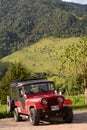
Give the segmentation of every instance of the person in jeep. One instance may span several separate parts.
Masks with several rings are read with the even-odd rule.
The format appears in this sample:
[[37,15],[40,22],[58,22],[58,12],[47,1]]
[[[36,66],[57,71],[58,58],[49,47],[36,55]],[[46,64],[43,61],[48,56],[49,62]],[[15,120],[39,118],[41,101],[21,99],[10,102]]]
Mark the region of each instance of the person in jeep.
[[46,79],[35,79],[33,80],[21,81],[15,82],[10,84],[11,93],[11,97],[8,102],[7,104],[9,108],[9,111],[14,111],[14,117],[15,121],[21,121],[23,116],[27,117],[25,116],[29,117],[29,120],[32,125],[39,125],[41,119],[42,120],[48,121],[52,122],[54,118],[60,119],[62,118],[64,122],[71,123],[73,120],[73,113],[71,105],[72,105],[72,101],[68,99],[64,99],[66,98],[62,95],[58,94],[53,81],[50,81]]
[[24,98],[24,101],[27,97],[27,96],[25,92],[24,86],[23,85],[20,91],[20,95]]

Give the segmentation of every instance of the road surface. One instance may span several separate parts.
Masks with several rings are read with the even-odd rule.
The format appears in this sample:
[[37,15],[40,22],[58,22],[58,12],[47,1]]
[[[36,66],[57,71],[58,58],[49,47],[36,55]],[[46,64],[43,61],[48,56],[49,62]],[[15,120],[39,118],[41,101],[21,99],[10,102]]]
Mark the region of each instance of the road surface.
[[74,116],[73,123],[69,124],[61,122],[59,122],[51,124],[47,122],[42,122],[38,125],[40,126],[34,126],[30,125],[30,124],[28,120],[26,121],[19,122],[15,122],[13,118],[0,119],[0,130],[87,130],[87,110],[77,110],[79,111],[74,111]]

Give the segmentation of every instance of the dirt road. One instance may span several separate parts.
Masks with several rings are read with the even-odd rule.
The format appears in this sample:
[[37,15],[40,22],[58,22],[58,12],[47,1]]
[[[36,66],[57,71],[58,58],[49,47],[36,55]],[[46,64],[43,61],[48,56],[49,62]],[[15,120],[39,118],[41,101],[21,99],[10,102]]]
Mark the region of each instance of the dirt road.
[[74,111],[74,118],[73,123],[69,124],[65,124],[62,122],[51,124],[47,122],[43,122],[39,124],[41,125],[37,126],[31,126],[29,122],[30,121],[15,122],[13,118],[1,119],[0,122],[0,130],[87,130],[87,110],[77,110],[79,111]]

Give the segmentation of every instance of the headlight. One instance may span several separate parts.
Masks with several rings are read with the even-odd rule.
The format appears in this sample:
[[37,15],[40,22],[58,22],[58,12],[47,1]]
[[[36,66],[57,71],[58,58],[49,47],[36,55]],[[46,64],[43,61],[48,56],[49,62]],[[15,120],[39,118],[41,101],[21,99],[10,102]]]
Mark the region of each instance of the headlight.
[[58,97],[58,102],[62,103],[63,102],[63,98],[62,97]]
[[46,99],[42,99],[42,104],[45,105],[48,103]]

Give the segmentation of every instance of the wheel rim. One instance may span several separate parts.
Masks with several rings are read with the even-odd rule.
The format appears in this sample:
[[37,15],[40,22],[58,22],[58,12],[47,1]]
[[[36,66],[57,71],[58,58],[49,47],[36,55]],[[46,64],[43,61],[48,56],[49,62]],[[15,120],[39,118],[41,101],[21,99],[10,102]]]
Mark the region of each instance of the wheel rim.
[[33,123],[34,119],[32,111],[31,110],[30,117],[30,122]]
[[15,121],[17,121],[17,117],[16,110],[14,112],[14,117]]

